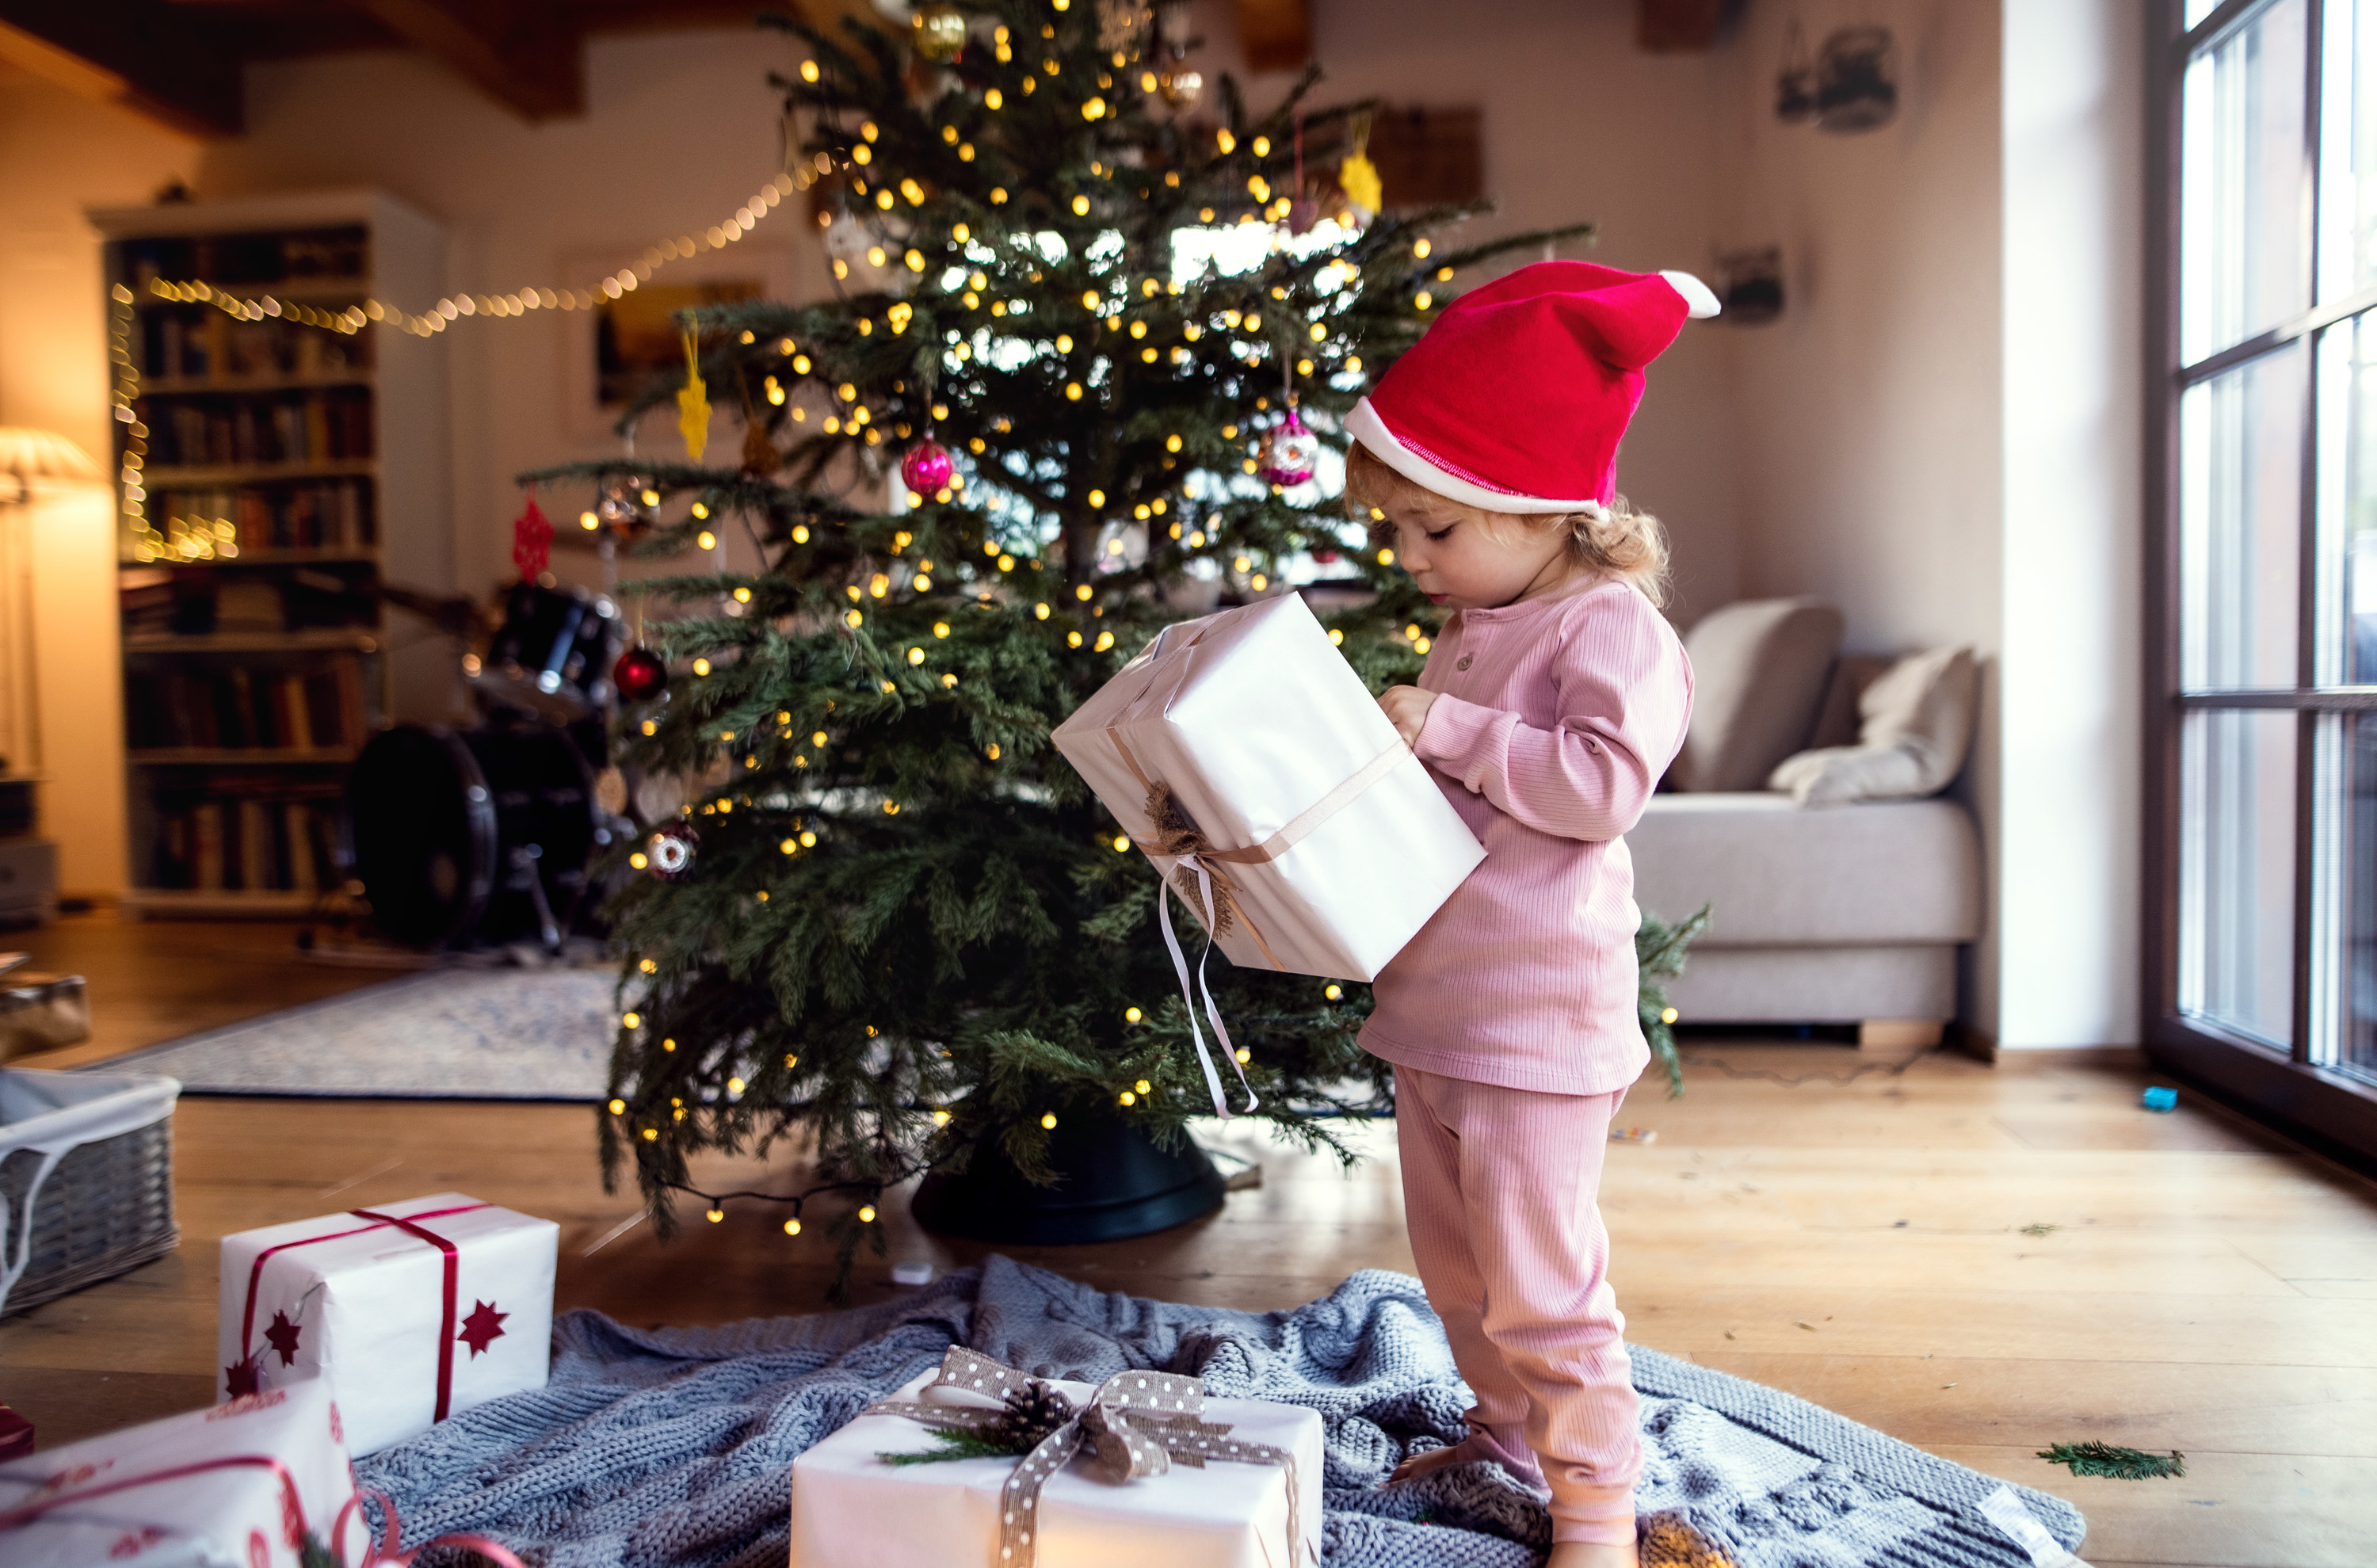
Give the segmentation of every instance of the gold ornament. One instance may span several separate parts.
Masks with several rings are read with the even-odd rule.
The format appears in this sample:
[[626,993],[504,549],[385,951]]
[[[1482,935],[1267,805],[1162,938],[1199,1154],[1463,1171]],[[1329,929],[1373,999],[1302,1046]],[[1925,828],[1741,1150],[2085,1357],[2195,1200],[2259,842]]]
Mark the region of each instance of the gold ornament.
[[678,390],[679,425],[690,460],[697,462],[701,461],[707,443],[710,412],[705,385],[699,371],[697,335],[689,329],[683,334],[688,363],[687,384]]
[[921,6],[913,14],[913,45],[917,55],[938,66],[953,63],[962,54],[967,40],[967,20],[955,4],[933,4]]
[[1177,109],[1193,108],[1201,94],[1202,79],[1200,72],[1185,69],[1172,69],[1165,72],[1159,79],[1159,91],[1167,104]]

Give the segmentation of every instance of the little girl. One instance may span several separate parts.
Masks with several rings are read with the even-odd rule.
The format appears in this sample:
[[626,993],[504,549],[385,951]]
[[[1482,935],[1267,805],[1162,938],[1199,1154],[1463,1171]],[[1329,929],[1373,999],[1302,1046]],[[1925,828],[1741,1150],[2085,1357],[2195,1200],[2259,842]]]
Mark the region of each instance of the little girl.
[[1550,1494],[1555,1568],[1636,1564],[1632,1490],[1641,1467],[1636,1409],[1596,1198],[1610,1120],[1650,1055],[1638,1025],[1631,866],[1623,839],[1685,737],[1692,677],[1678,639],[1657,611],[1666,557],[1660,527],[1614,493],[1616,448],[1642,393],[1642,370],[1692,317],[1715,315],[1716,300],[1689,274],[1638,275],[1574,261],[1528,267],[1458,300],[1350,414],[1346,494],[1434,604],[1453,609],[1417,685],[1391,688],[1380,703],[1488,851],[1485,861],[1379,976],[1363,1047],[1395,1065],[1399,1144],[1410,1239],[1421,1277],[1475,1400],[1464,1442],[1406,1459],[1392,1479],[1405,1480],[1445,1464],[1488,1460]]

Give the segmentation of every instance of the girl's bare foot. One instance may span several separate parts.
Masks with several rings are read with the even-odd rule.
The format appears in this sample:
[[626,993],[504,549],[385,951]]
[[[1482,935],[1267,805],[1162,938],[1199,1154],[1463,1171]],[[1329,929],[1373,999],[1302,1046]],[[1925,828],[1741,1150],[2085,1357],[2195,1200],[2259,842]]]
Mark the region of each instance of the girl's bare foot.
[[1586,1542],[1565,1542],[1553,1545],[1546,1568],[1640,1568],[1636,1546],[1631,1543],[1621,1545]]
[[1391,1475],[1386,1484],[1392,1486],[1412,1481],[1446,1466],[1473,1459],[1475,1455],[1464,1453],[1458,1444],[1425,1451],[1402,1461]]

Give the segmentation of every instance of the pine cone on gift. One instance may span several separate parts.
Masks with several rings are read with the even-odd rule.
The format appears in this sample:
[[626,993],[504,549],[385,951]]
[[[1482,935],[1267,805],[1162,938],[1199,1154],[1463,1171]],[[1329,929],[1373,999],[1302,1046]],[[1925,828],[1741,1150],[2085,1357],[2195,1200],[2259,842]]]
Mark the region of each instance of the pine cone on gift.
[[985,1430],[985,1434],[1000,1442],[1014,1444],[1019,1451],[1028,1452],[1076,1416],[1076,1408],[1065,1394],[1045,1382],[1034,1379],[1022,1389],[1009,1392],[1002,1397],[1006,1411],[997,1422]]

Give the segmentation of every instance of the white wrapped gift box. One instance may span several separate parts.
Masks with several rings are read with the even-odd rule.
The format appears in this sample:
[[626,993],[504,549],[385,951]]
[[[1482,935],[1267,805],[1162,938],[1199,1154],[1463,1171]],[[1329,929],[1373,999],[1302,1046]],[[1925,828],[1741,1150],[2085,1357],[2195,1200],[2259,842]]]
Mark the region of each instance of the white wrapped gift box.
[[436,1420],[502,1394],[543,1386],[547,1380],[558,1226],[453,1192],[233,1234],[221,1244],[218,1398],[327,1376],[340,1403],[352,1453],[366,1455],[424,1430]]
[[303,1554],[309,1539],[346,1564],[364,1562],[368,1551],[365,1523],[352,1503],[356,1490],[329,1385],[316,1380],[136,1427],[0,1466],[0,1560],[14,1568],[86,1568],[123,1562],[140,1568],[304,1568]]
[[[1293,1456],[1299,1543],[1289,1540],[1289,1471],[1277,1466],[1216,1461],[1115,1485],[1091,1478],[1081,1455],[1045,1482],[1039,1502],[1035,1568],[1309,1568],[1319,1562],[1324,1429],[1316,1411],[1263,1401],[1207,1398],[1200,1418],[1230,1426],[1230,1439],[1284,1449]],[[1001,1494],[1018,1462],[1002,1456],[892,1466],[878,1454],[930,1451],[939,1444],[929,1428],[904,1416],[864,1414],[799,1455],[792,1466],[791,1568],[999,1568]],[[934,1374],[926,1372],[890,1397],[938,1405],[993,1407],[997,1403],[952,1387],[932,1387]],[[1093,1384],[1051,1381],[1078,1406],[1096,1392]]]
[[1234,964],[1343,979],[1371,980],[1441,905],[1486,853],[1299,597],[1292,593],[1171,627],[1053,732],[1056,745],[1170,881],[1183,860],[1165,852],[1149,806],[1152,789],[1167,789],[1209,847],[1198,856],[1231,881],[1236,915],[1216,940]]

